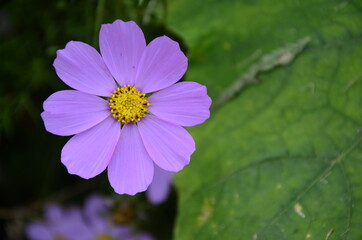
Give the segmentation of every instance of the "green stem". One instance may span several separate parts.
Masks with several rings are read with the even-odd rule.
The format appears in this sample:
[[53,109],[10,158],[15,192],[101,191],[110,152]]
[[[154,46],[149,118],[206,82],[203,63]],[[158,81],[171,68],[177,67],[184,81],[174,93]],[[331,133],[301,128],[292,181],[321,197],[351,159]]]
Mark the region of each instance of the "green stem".
[[98,0],[98,3],[96,9],[96,17],[94,27],[94,33],[93,42],[94,46],[98,45],[98,42],[99,28],[102,23],[103,19],[103,14],[104,10],[105,0]]

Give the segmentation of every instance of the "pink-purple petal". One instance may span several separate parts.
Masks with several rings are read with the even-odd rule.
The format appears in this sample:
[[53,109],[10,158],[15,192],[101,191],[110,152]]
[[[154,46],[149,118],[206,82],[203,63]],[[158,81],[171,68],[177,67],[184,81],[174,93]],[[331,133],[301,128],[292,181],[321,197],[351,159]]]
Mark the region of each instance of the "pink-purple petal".
[[115,239],[130,240],[132,236],[132,232],[130,226],[126,225],[117,225],[119,226],[115,226],[110,229],[109,228],[108,234]]
[[104,197],[100,196],[102,195],[93,194],[87,198],[84,209],[85,216],[89,219],[96,218],[102,215],[109,210],[109,205]]
[[201,123],[208,119],[210,115],[209,109],[211,104],[211,100],[207,93],[206,87],[195,82],[180,82],[153,94],[148,98],[150,105],[148,110],[159,118],[182,126],[193,126]]
[[84,210],[84,214],[87,219],[89,224],[91,227],[92,231],[98,234],[98,233],[102,233],[106,232],[107,228],[108,226],[109,228],[109,223],[106,214],[109,209],[105,198],[99,195],[91,195],[87,200],[85,204]]
[[93,238],[94,234],[92,233],[92,229],[90,228],[85,220],[81,210],[77,207],[73,207],[64,211],[64,217],[58,224],[54,224],[53,226],[56,230],[57,233],[60,233],[60,236],[64,237],[64,239],[69,240],[88,240]]
[[45,219],[50,223],[57,223],[61,221],[64,216],[63,215],[63,211],[59,205],[52,203],[54,204],[49,204],[45,206],[45,212],[44,210]]
[[43,119],[45,127],[47,131],[57,135],[65,136],[77,134],[86,130],[94,126],[104,120],[108,116],[110,115],[110,111],[108,102],[96,96],[81,92],[72,90],[63,90],[65,91],[60,91],[53,94],[46,100],[43,105],[44,111],[41,115]]
[[155,204],[159,204],[165,201],[167,198],[170,192],[173,180],[173,177],[174,173],[172,172],[166,171],[160,168],[155,164],[154,167],[154,176],[152,181],[146,192],[147,199],[152,203]]
[[69,173],[71,174],[75,174],[83,178],[88,179],[100,174],[107,166],[111,158],[120,135],[120,124],[111,115],[102,122],[90,129],[76,135],[71,138],[62,149],[61,159],[62,163],[66,166]]
[[120,20],[117,20],[111,24],[103,24],[101,28],[99,38],[100,50],[105,63],[112,74],[121,86],[128,84],[134,84],[135,75],[138,67],[139,61],[143,52],[146,47],[146,42],[142,31],[134,21],[124,22]]
[[153,177],[153,163],[144,146],[136,125],[132,123],[127,123],[122,129],[120,138],[108,168],[108,176],[111,185],[117,193],[133,195],[139,192],[145,191],[151,182]]
[[188,63],[187,58],[181,50],[178,43],[165,36],[163,36],[155,39],[147,46],[140,60],[136,77],[135,86],[144,93],[154,92],[170,86],[180,80],[186,71]]
[[87,93],[102,96],[110,96],[117,87],[113,78],[99,53],[92,47],[82,42],[76,41],[70,41],[65,48],[57,51],[57,56],[53,64],[54,67],[59,78],[69,86],[77,90]]
[[139,131],[147,151],[154,162],[161,168],[167,171],[176,172],[180,171],[183,167],[189,163],[191,154],[195,151],[195,143],[191,135],[183,128],[181,126],[170,123],[151,115],[149,115],[138,122]]
[[37,221],[29,224],[28,225],[26,228],[26,233],[27,237],[31,240],[52,240],[55,236],[55,235],[49,226],[48,226],[44,223]]

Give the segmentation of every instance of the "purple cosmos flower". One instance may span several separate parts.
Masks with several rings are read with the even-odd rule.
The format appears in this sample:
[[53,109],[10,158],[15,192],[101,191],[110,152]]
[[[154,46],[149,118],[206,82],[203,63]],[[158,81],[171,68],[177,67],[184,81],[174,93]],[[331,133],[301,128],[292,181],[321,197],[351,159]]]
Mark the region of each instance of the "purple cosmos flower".
[[98,175],[108,167],[108,178],[116,193],[133,195],[146,190],[153,178],[155,164],[166,171],[177,172],[189,163],[191,154],[196,150],[193,138],[183,127],[200,124],[208,118],[211,99],[207,96],[206,87],[194,82],[183,82],[177,83],[187,70],[187,58],[180,49],[178,43],[165,36],[156,38],[146,46],[145,38],[140,28],[133,21],[127,22],[118,20],[113,23],[102,25],[99,38],[101,55],[92,47],[82,42],[70,41],[63,50],[58,50],[54,65],[57,75],[68,85],[77,90],[67,90],[54,93],[43,103],[44,111],[41,115],[44,121],[47,131],[60,136],[74,135],[62,149],[61,160],[71,174],[75,174],[87,179]]
[[26,231],[27,235],[30,240],[150,240],[154,239],[150,235],[143,233],[137,235],[133,234],[130,227],[126,225],[118,226],[113,223],[109,214],[109,208],[105,199],[97,195],[95,195],[88,198],[83,211],[80,209],[75,207],[67,209],[55,204],[47,206],[45,209],[45,221],[34,221],[28,224]]
[[45,221],[34,221],[29,224],[26,229],[27,236],[31,240],[70,240],[81,239],[79,240],[91,239],[92,235],[82,219],[82,215],[80,209],[76,208],[67,209],[63,209],[58,205],[50,205],[45,208]]

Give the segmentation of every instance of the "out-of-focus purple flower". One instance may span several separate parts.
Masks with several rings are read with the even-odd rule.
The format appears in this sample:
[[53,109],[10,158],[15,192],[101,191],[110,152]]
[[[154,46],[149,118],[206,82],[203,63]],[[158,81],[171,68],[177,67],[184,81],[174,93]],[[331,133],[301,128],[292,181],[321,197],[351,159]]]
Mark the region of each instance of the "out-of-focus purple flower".
[[45,221],[35,221],[31,223],[27,226],[26,232],[29,239],[34,240],[59,240],[64,239],[70,240],[77,239],[81,240],[92,239],[92,235],[84,221],[82,214],[79,208],[62,209],[59,205],[50,205],[45,208]]
[[183,128],[199,124],[209,118],[211,101],[207,94],[206,87],[194,82],[183,82],[177,83],[187,70],[188,60],[181,50],[178,43],[165,36],[157,38],[147,45],[142,31],[135,22],[125,22],[118,20],[113,23],[102,25],[99,38],[101,55],[92,47],[82,42],[70,41],[63,50],[57,50],[57,56],[53,64],[60,79],[75,90],[67,90],[54,93],[43,103],[44,111],[41,115],[47,130],[54,134],[64,136],[74,135],[62,149],[61,160],[71,174],[75,174],[87,179],[98,175],[108,167],[108,178],[116,193],[133,195],[141,191],[145,191],[152,181],[154,173],[154,164],[166,171],[177,172],[189,163],[191,154],[195,151],[195,144],[191,135]]
[[166,171],[160,168],[156,165],[154,167],[154,176],[152,181],[146,192],[147,199],[152,203],[155,204],[159,204],[165,201],[167,198],[170,192],[173,181],[173,177],[174,173]]
[[109,206],[103,197],[97,195],[93,195],[87,199],[83,211],[75,207],[67,209],[55,204],[47,206],[45,209],[45,221],[34,221],[28,224],[25,232],[30,240],[150,240],[154,239],[149,235],[144,233],[136,234],[138,235],[133,234],[130,227],[126,225],[119,226],[114,224],[112,221],[109,210]]

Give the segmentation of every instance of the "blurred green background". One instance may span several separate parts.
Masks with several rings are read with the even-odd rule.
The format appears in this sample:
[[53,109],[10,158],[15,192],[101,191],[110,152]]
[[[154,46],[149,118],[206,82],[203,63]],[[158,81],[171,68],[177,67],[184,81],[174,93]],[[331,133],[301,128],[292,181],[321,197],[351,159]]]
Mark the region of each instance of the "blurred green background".
[[[70,202],[81,201],[88,192],[99,191],[131,203],[136,213],[146,217],[134,217],[129,221],[155,235],[157,239],[218,239],[357,239],[362,239],[362,140],[362,1],[324,0],[307,1],[291,0],[274,1],[268,0],[206,0],[202,1],[184,0],[53,1],[15,0],[0,2],[0,143],[0,171],[2,236],[10,232],[9,226],[19,230],[28,219],[38,215],[43,202],[54,199]],[[57,77],[52,66],[56,50],[62,48],[71,40],[83,41],[97,47],[100,24],[112,22],[116,19],[134,20],[141,26],[148,42],[155,37],[165,34],[180,42],[189,59],[189,69],[184,79],[207,85],[209,94],[214,100],[211,117],[206,123],[190,130],[196,141],[197,149],[189,166],[176,176],[176,190],[165,204],[156,207],[149,205],[141,194],[136,197],[118,197],[113,194],[104,174],[88,181],[68,175],[59,158],[61,149],[68,138],[54,136],[46,132],[40,118],[42,103],[52,92],[67,88]],[[297,54],[290,50],[303,39],[310,40]]]

